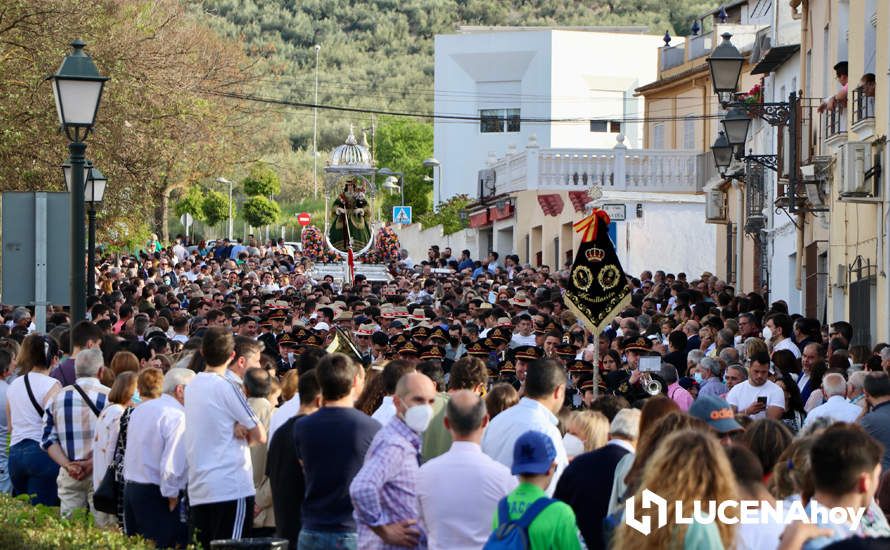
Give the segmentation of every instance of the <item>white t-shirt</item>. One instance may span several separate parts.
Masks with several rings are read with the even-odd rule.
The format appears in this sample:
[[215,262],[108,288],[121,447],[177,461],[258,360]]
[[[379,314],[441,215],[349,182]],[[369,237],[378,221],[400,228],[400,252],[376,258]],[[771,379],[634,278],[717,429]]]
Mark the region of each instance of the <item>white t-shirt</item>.
[[248,404],[241,389],[221,375],[207,372],[197,374],[185,391],[185,445],[188,468],[188,493],[190,502],[195,505],[230,501],[255,495],[249,449],[246,441],[234,437],[234,429],[236,422],[252,430],[258,423],[258,419]]
[[267,438],[270,445],[274,433],[290,418],[297,415],[301,404],[298,392],[289,400],[276,409],[274,411],[271,418]]
[[[29,397],[25,383],[25,376],[19,376],[11,383],[7,392],[7,400],[12,418],[10,447],[27,439],[40,443],[42,438],[44,425],[43,416],[38,414]],[[55,387],[60,385],[59,381],[47,375],[32,372],[27,374],[34,396],[40,406],[45,409],[47,404],[47,394]]]
[[[736,407],[738,411],[742,411],[754,403],[758,397],[766,396],[767,400],[767,408],[775,406],[785,410],[785,400],[783,390],[776,384],[768,380],[761,386],[751,386],[750,379],[738,384],[731,389],[726,397],[728,403]],[[757,419],[766,418],[766,410],[751,416],[752,419]]]

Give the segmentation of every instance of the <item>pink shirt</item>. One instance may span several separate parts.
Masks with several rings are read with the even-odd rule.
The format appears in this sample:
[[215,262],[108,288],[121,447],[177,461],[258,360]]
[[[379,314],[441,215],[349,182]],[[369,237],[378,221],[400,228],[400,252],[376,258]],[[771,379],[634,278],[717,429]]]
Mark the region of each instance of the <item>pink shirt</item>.
[[668,390],[667,394],[679,407],[682,411],[687,412],[693,403],[693,399],[690,393],[676,382],[668,386]]

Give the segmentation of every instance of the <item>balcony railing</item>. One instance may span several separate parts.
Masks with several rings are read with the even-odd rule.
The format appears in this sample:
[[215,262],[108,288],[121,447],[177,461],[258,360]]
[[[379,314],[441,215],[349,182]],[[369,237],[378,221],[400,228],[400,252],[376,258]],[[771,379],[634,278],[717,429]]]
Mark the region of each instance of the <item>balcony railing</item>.
[[676,46],[666,46],[661,49],[662,57],[661,70],[666,70],[683,64],[685,60],[685,44],[681,44]]
[[847,133],[846,104],[836,101],[832,108],[828,109],[824,112],[824,116],[825,138],[828,139]]
[[852,115],[854,124],[870,119],[874,119],[875,111],[874,95],[866,95],[865,89],[860,86],[853,90],[852,102],[853,110]]
[[529,146],[524,150],[496,160],[490,166],[496,173],[496,195],[532,189],[565,190],[582,190],[596,185],[604,190],[646,192],[700,193],[705,182],[702,167],[706,165],[701,153],[693,151],[630,149],[621,144],[614,148],[596,149],[541,149],[536,146]]
[[688,59],[690,60],[699,58],[710,54],[712,49],[714,33],[712,30],[711,32],[692,37],[687,39],[688,49]]

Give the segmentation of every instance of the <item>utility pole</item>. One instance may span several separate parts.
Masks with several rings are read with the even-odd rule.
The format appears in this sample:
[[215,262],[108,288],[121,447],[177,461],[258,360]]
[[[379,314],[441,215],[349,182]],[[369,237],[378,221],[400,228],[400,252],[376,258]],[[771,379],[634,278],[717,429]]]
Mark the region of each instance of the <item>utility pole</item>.
[[317,164],[318,150],[317,145],[318,99],[318,80],[319,54],[321,47],[318,43],[314,46],[315,52],[315,81],[314,104],[313,145],[313,180],[314,198],[318,198]]

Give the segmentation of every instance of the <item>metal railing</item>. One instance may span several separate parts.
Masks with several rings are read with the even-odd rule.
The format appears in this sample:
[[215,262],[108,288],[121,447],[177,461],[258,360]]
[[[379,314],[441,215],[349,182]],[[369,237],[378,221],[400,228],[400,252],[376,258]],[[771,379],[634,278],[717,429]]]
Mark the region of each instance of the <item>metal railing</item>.
[[827,109],[824,113],[825,138],[828,139],[847,132],[846,107],[846,103],[836,102],[831,109]]
[[852,102],[853,110],[852,114],[853,120],[853,124],[869,119],[875,118],[875,108],[874,95],[867,95],[864,88],[861,86],[853,90]]

